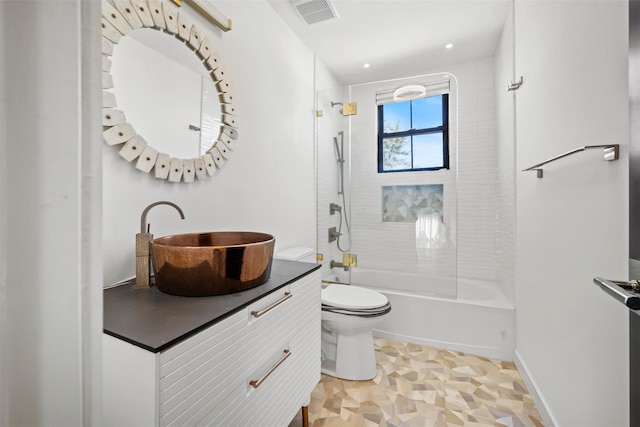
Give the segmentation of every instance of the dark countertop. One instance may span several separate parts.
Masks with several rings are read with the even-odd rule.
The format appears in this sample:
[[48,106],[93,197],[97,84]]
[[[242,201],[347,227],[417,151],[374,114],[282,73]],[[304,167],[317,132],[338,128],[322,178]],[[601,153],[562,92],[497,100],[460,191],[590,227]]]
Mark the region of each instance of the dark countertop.
[[228,295],[207,297],[181,297],[162,293],[155,287],[146,290],[133,290],[133,283],[129,283],[104,290],[104,320],[103,329],[105,333],[155,353],[172,346],[203,329],[233,314],[266,295],[267,295],[321,267],[317,264],[273,259],[270,280],[264,284],[249,290]]

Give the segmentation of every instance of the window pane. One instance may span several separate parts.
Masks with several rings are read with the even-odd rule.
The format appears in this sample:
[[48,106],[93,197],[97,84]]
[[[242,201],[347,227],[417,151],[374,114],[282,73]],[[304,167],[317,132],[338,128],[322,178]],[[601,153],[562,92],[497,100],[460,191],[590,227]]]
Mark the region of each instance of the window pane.
[[413,129],[424,129],[441,126],[443,125],[442,104],[442,95],[418,99],[412,101],[412,109]]
[[383,129],[384,133],[390,133],[404,131],[411,129],[411,116],[410,101],[388,104],[383,105],[384,128]]
[[443,134],[439,132],[430,134],[416,135],[413,136],[413,156],[414,168],[436,168],[444,166],[443,155]]
[[410,139],[407,137],[403,137],[399,138],[387,138],[383,139],[383,170],[385,171],[407,169],[411,169],[411,150]]

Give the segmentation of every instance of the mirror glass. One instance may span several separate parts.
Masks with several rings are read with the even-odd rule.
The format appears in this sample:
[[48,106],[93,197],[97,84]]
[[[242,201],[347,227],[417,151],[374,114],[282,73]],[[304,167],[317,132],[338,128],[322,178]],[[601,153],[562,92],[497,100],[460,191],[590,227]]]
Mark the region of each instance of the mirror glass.
[[111,70],[118,107],[125,113],[128,122],[132,124],[137,133],[160,152],[179,158],[194,158],[205,154],[213,145],[220,134],[222,113],[217,90],[207,70],[195,53],[185,43],[173,36],[151,28],[139,28],[128,33],[114,48]]

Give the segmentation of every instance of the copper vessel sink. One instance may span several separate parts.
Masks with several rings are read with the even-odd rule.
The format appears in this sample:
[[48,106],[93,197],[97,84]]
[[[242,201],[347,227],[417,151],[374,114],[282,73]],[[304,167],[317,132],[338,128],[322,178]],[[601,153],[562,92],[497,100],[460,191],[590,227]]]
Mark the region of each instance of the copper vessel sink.
[[270,276],[275,239],[272,235],[263,233],[238,231],[226,231],[222,232],[191,233],[168,236],[153,239],[150,244],[156,286],[164,293],[181,296],[209,296],[229,294],[242,291],[256,287],[268,281]]

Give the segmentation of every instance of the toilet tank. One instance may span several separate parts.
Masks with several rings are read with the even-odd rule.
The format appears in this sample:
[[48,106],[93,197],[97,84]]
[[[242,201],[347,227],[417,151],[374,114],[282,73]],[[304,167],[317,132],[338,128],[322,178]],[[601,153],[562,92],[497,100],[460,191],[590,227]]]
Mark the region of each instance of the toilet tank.
[[314,248],[304,247],[294,247],[283,250],[275,253],[274,258],[279,259],[286,260],[307,262],[312,263],[316,263],[316,253]]

